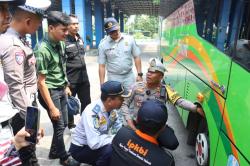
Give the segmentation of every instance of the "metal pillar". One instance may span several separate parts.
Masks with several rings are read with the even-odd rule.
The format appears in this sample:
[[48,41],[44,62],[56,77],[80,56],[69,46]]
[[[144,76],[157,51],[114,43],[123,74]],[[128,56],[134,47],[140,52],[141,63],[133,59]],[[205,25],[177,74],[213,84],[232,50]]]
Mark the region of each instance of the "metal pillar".
[[111,1],[107,2],[106,6],[106,10],[107,18],[110,17],[112,17],[112,13],[111,2],[109,2]]
[[[85,1],[76,0],[75,3],[75,13],[79,20],[79,33],[81,37],[85,40],[86,38],[86,20],[85,9],[86,11],[85,5]],[[85,45],[86,47],[86,43],[85,41]]]
[[242,1],[234,1],[234,5],[231,6],[235,6],[233,13],[234,13],[234,14],[231,20],[230,19],[231,27],[229,32],[230,36],[230,39],[228,43],[230,45],[232,42],[233,44],[236,38],[237,40],[237,37],[235,36],[237,32],[239,25],[240,27],[242,22],[243,16],[242,16],[244,12],[245,7],[244,9],[244,2]]
[[91,1],[89,0],[85,0],[85,7],[86,11],[85,9],[86,22],[85,27],[86,25],[86,38],[83,40],[85,40],[84,44],[85,42],[85,45],[89,45],[92,49],[93,45],[93,41],[92,43],[93,39],[92,26],[92,10]]
[[217,36],[216,45],[218,49],[224,52],[225,46],[225,41],[227,37],[226,33],[229,19],[230,12],[231,6],[231,2],[233,1],[229,0],[223,0],[220,9],[221,7],[221,12],[219,17],[218,26],[218,32]]
[[33,49],[37,43],[43,38],[43,28],[44,27],[40,26],[37,31],[33,34],[31,36],[31,45]]
[[72,13],[71,12],[71,1],[69,0],[62,0],[62,11],[68,14]]
[[115,18],[119,23],[119,9],[115,8],[114,12]]
[[96,43],[96,47],[98,47],[101,40],[104,36],[104,17],[103,13],[104,15],[103,4],[99,1],[101,0],[96,0],[94,1],[95,19],[95,27]]
[[123,32],[124,32],[124,16],[123,12],[120,12],[120,31]]

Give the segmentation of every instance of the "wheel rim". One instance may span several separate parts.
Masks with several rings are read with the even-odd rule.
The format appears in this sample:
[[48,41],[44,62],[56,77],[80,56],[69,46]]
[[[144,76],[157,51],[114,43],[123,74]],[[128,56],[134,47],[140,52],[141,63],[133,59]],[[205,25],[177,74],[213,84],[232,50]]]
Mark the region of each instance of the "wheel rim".
[[196,158],[199,165],[207,165],[208,161],[209,152],[208,147],[209,149],[208,141],[207,137],[205,133],[199,133],[196,138],[196,143],[195,148],[196,154]]

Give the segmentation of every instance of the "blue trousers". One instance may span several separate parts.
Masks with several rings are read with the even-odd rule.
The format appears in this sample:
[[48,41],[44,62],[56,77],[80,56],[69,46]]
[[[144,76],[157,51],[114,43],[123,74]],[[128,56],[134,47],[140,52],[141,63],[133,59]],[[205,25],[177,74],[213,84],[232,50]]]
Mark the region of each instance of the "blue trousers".
[[69,151],[72,157],[79,162],[89,164],[95,166],[109,166],[111,154],[112,154],[112,148],[111,144],[106,145],[98,149],[94,150],[90,149],[90,147],[86,145],[82,146],[78,146],[71,143],[71,145]]

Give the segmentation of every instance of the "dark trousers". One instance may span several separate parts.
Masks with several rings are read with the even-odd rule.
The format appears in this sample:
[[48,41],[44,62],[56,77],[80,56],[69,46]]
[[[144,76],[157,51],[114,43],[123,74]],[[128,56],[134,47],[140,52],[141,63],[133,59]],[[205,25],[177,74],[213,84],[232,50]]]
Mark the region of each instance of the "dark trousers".
[[89,164],[95,166],[109,166],[111,154],[112,154],[112,148],[111,144],[106,145],[98,149],[94,150],[90,149],[89,146],[86,145],[82,146],[78,146],[71,143],[71,145],[69,151],[72,157],[79,162]]
[[11,125],[13,130],[13,134],[16,135],[17,132],[23,128],[25,124],[25,120],[22,118],[21,117],[19,113],[18,113],[12,118]]
[[[23,166],[39,166],[35,151],[36,151],[36,145],[32,144],[24,148],[21,148],[26,150],[20,150],[20,152],[24,152],[24,151],[28,153],[29,153],[29,155],[21,153],[20,153],[20,157]],[[12,118],[11,125],[13,130],[13,134],[16,135],[18,131],[22,129],[25,125],[25,120],[22,118],[21,117],[19,113],[18,113]]]
[[65,149],[64,139],[63,136],[66,125],[67,127],[68,121],[67,102],[67,96],[66,96],[64,88],[60,88],[56,89],[49,89],[50,95],[51,98],[55,106],[57,107],[61,114],[59,120],[55,120],[51,119],[48,106],[47,106],[40,93],[38,93],[38,98],[40,103],[47,111],[52,123],[54,132],[53,135],[53,137],[50,149],[50,154],[53,154],[59,156],[59,158],[63,161],[67,159],[68,158],[68,154]]
[[[80,101],[81,105],[81,113],[82,113],[86,106],[91,102],[90,93],[90,85],[89,81],[87,81],[82,83],[76,84],[74,84],[74,83],[70,85],[70,89],[72,93],[72,96],[76,97],[76,93]],[[69,115],[68,118],[68,125],[69,129],[73,124],[74,126],[74,117],[73,115]]]

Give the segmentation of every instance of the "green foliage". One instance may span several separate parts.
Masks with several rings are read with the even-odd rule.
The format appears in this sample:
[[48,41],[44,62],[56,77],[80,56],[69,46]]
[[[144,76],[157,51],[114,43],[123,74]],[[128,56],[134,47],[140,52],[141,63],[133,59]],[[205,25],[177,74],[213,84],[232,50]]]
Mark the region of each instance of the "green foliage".
[[134,38],[137,39],[149,39],[151,37],[144,36],[142,32],[135,32],[133,35]]
[[134,33],[134,37],[137,39],[146,39],[155,37],[155,35],[153,35],[158,33],[158,17],[145,15],[137,15],[132,23],[126,26],[125,28],[125,32]]

